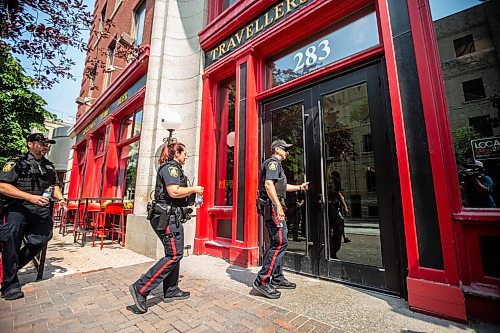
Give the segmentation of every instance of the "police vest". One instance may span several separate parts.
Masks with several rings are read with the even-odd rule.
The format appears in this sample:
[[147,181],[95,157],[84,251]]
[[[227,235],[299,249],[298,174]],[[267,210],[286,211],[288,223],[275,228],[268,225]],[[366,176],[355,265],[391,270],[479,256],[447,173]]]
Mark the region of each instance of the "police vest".
[[17,162],[18,174],[18,180],[14,186],[20,190],[35,195],[42,195],[45,189],[55,184],[56,180],[56,172],[52,163],[45,158],[43,158],[39,161],[36,160],[33,155],[28,153],[19,158]]
[[194,203],[195,194],[192,194],[186,197],[182,198],[173,198],[169,195],[163,180],[160,175],[160,170],[168,166],[173,166],[180,170],[180,176],[179,174],[180,182],[179,187],[188,187],[188,177],[184,173],[182,167],[176,161],[172,160],[160,166],[158,170],[155,189],[155,200],[160,203],[166,203],[172,206],[177,207],[186,207]]
[[277,162],[279,174],[278,172],[278,178],[274,184],[278,197],[285,199],[286,193],[287,179],[283,168],[280,160],[272,157],[264,161],[264,162],[261,166],[261,183],[260,189],[261,197],[268,198],[267,193],[265,189],[265,184],[267,168],[270,162]]

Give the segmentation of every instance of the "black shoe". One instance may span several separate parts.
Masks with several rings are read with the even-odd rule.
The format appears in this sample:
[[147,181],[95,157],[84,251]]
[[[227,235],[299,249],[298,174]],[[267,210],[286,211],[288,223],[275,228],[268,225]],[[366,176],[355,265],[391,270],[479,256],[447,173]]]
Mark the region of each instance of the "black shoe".
[[2,293],[2,297],[6,300],[14,300],[19,299],[24,297],[24,293],[19,289],[17,288],[13,288]]
[[135,286],[133,284],[129,286],[129,291],[133,299],[138,311],[136,313],[140,314],[145,313],[147,312],[147,308],[146,299],[147,297],[141,294],[137,291]]
[[172,302],[176,300],[180,300],[187,299],[190,297],[190,292],[188,292],[180,290],[178,293],[172,296],[164,296],[163,301],[167,303]]
[[260,285],[256,280],[253,285],[253,289],[268,298],[272,299],[276,299],[280,297],[281,293],[272,286],[269,284]]
[[285,279],[282,281],[276,281],[272,280],[271,283],[272,286],[277,289],[294,289],[296,288],[296,284]]
[[349,243],[352,241],[348,238],[344,238],[344,243]]

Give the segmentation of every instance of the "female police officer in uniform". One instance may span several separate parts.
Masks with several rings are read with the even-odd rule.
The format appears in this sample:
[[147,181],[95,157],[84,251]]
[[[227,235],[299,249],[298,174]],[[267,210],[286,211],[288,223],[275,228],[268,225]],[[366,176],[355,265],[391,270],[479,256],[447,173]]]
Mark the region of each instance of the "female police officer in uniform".
[[[17,274],[19,269],[31,261],[51,238],[53,224],[49,202],[49,198],[42,196],[45,190],[52,187],[52,195],[59,200],[62,208],[66,210],[66,203],[61,191],[57,175],[52,163],[44,157],[49,148],[49,144],[54,144],[55,140],[50,140],[41,133],[35,133],[28,136],[28,146],[29,152],[7,162],[0,173],[0,193],[8,198],[10,203],[6,217],[7,237],[2,241],[3,249],[2,255],[3,269],[2,297],[9,301],[25,296],[21,290]],[[21,242],[26,236],[26,245],[21,249]]]
[[203,194],[204,187],[198,186],[188,187],[188,178],[183,174],[182,166],[187,158],[185,145],[179,142],[173,142],[163,147],[159,161],[160,166],[158,172],[155,190],[156,211],[151,220],[152,227],[164,245],[165,255],[137,281],[129,287],[130,292],[138,309],[133,309],[138,313],[143,313],[147,311],[146,299],[149,293],[163,281],[164,302],[188,298],[190,293],[179,289],[178,284],[180,261],[183,256],[184,241],[183,224],[185,217],[183,208],[193,203],[187,199],[194,193]]

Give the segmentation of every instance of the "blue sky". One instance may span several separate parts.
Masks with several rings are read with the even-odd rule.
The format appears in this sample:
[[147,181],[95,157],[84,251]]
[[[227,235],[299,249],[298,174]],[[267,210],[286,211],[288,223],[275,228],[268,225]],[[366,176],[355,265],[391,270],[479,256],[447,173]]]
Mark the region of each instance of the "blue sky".
[[437,20],[464,10],[479,4],[483,2],[477,0],[429,0],[433,20]]
[[[78,105],[74,102],[79,95],[83,73],[85,57],[85,53],[79,51],[70,47],[67,52],[67,57],[72,59],[76,64],[71,71],[72,75],[75,77],[75,81],[68,79],[61,79],[59,84],[54,85],[53,89],[39,90],[35,91],[47,102],[46,109],[55,114],[62,120],[67,121],[74,122]],[[33,72],[29,69],[33,66],[30,61],[22,57],[14,55],[20,60],[28,75],[33,76]],[[87,10],[92,12],[94,7],[95,0],[84,0],[84,3],[88,6]],[[87,31],[82,31],[83,40],[88,40],[89,32]]]

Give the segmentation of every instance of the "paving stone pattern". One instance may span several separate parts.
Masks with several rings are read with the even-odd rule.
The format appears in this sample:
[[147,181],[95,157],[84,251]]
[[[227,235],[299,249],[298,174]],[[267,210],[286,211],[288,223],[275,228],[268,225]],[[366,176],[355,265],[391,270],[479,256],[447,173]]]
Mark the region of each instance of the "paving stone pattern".
[[338,329],[310,318],[263,301],[259,298],[236,292],[219,284],[215,285],[208,279],[187,275],[181,277],[180,287],[191,292],[190,299],[167,303],[163,303],[161,287],[156,289],[148,299],[149,312],[138,316],[125,308],[133,303],[128,291],[128,285],[149,268],[152,263],[144,263],[120,268],[111,268],[56,277],[24,286],[25,298],[10,302],[0,301],[0,331],[4,333],[11,332],[343,332]]

